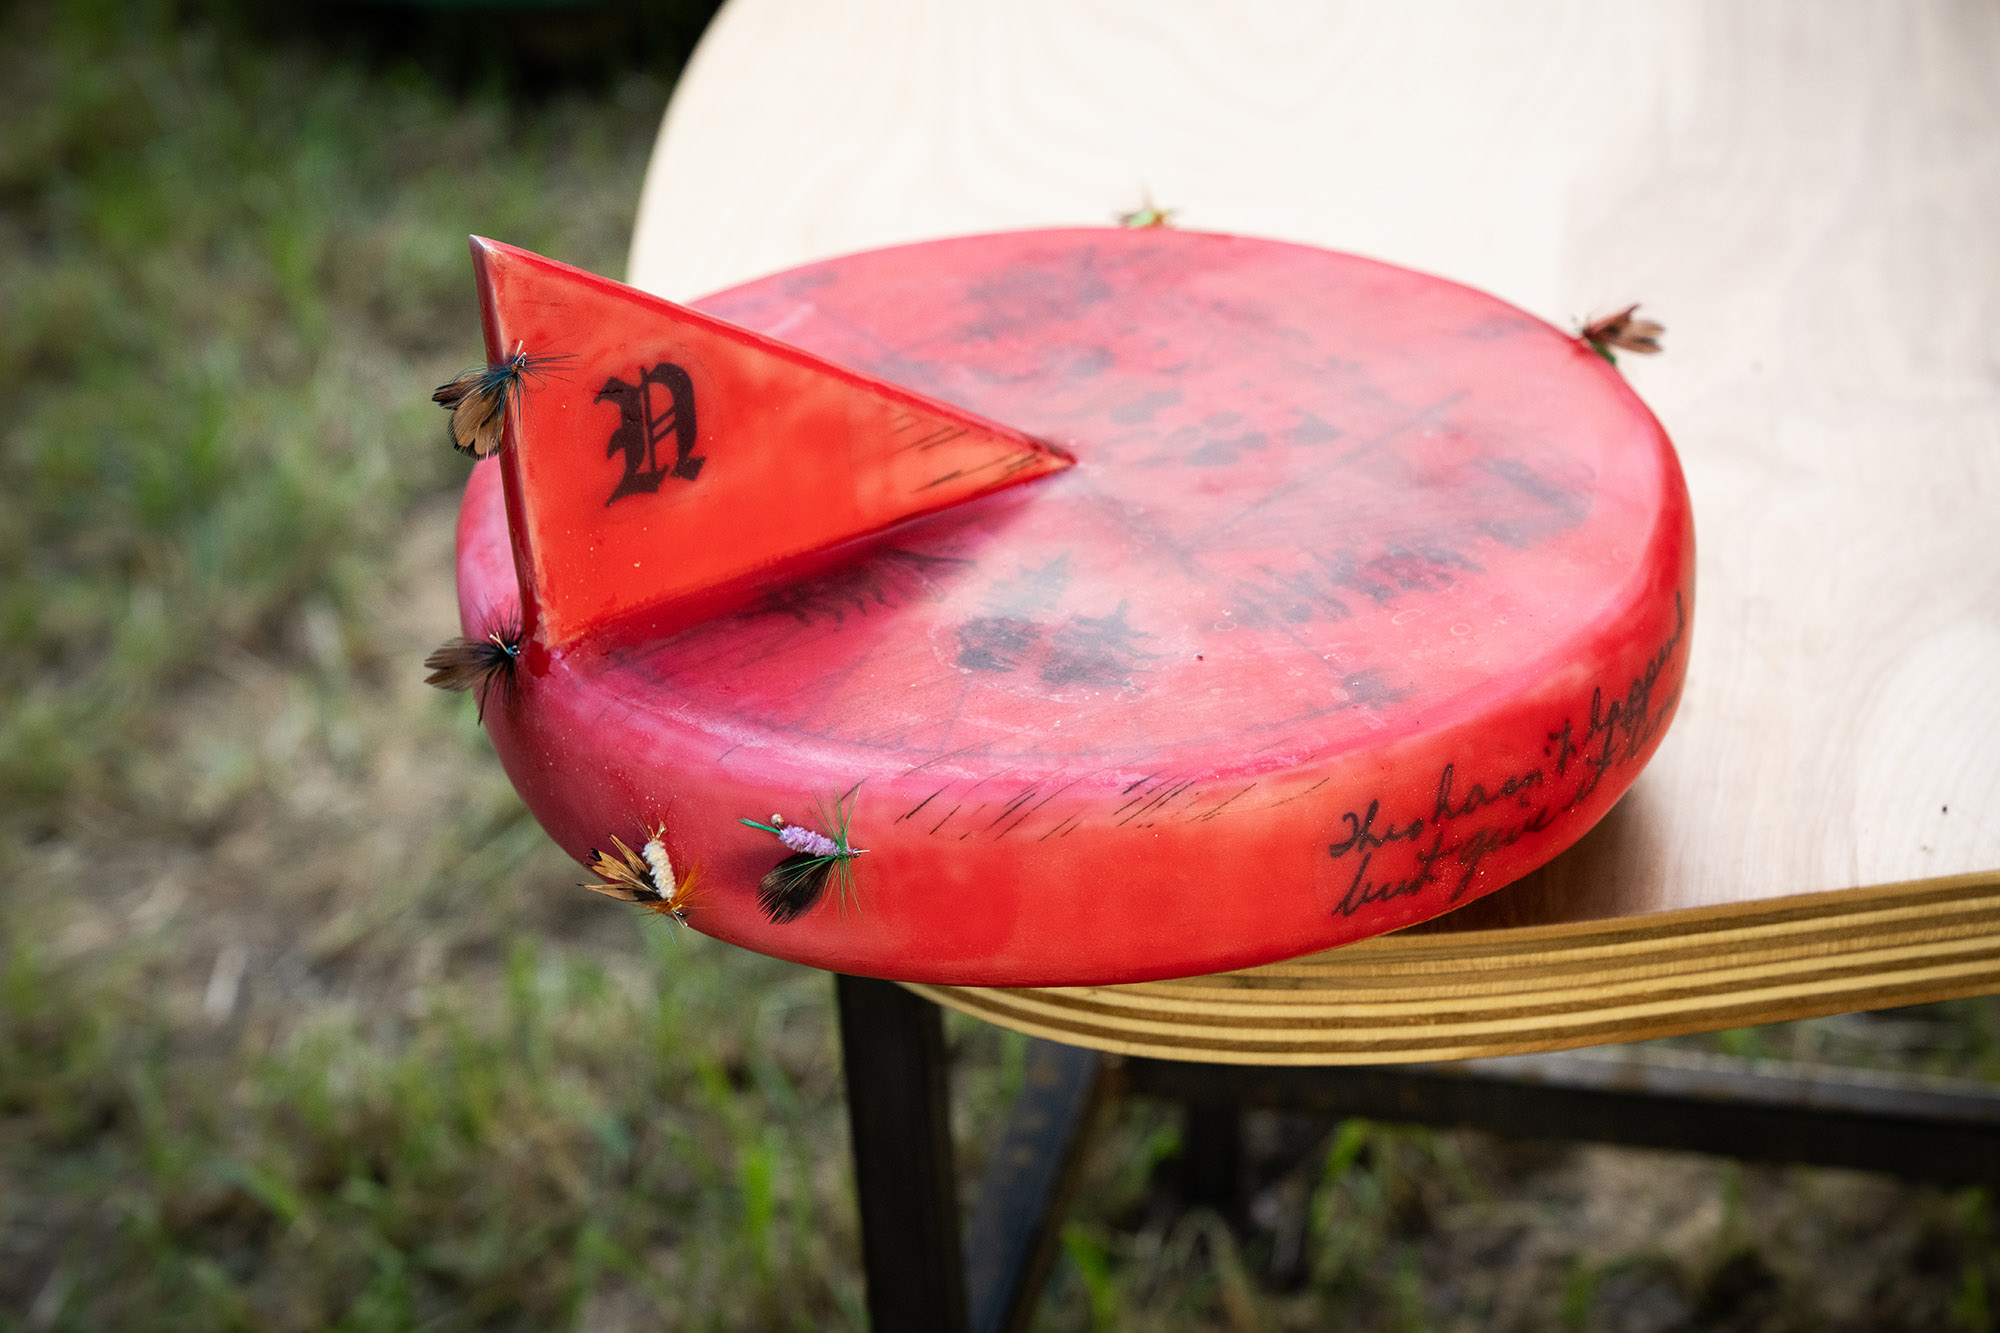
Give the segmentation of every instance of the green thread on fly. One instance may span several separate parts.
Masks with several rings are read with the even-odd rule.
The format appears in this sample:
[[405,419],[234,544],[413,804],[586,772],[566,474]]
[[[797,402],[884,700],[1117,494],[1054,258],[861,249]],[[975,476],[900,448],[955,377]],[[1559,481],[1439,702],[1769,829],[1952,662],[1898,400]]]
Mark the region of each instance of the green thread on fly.
[[852,861],[867,850],[853,847],[849,831],[850,802],[859,783],[833,800],[830,810],[824,801],[815,802],[820,823],[831,831],[824,833],[788,822],[774,813],[771,824],[741,817],[738,823],[776,835],[791,852],[759,880],[758,904],[773,923],[784,924],[801,917],[819,901],[829,883],[837,879],[843,903],[852,891]]
[[1171,226],[1173,217],[1180,210],[1172,208],[1162,208],[1154,204],[1149,193],[1142,190],[1142,203],[1138,209],[1114,214],[1115,219],[1121,227],[1132,229],[1162,228]]
[[1588,322],[1580,327],[1575,336],[1614,368],[1618,364],[1612,348],[1644,355],[1657,354],[1663,350],[1660,339],[1665,327],[1656,321],[1635,317],[1639,306],[1635,303],[1616,313]]
[[647,839],[636,853],[614,834],[610,839],[618,855],[609,855],[594,847],[590,849],[588,867],[603,882],[579,886],[622,901],[630,902],[681,925],[686,924],[688,903],[696,896],[701,868],[692,866],[684,876],[677,877],[664,842],[665,828],[661,825],[649,829]]

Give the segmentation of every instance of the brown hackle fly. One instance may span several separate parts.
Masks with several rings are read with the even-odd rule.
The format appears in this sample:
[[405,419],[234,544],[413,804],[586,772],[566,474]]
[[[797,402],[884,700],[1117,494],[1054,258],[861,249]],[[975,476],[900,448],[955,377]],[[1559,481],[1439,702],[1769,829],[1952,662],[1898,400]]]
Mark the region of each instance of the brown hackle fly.
[[529,355],[518,341],[512,356],[500,364],[468,370],[435,390],[431,398],[451,412],[450,435],[454,449],[480,459],[496,453],[503,445],[505,419],[510,408],[518,405],[523,377],[537,377],[545,366],[568,358],[560,355]]
[[699,867],[691,867],[685,876],[677,879],[664,843],[664,826],[657,826],[649,831],[648,839],[636,853],[614,834],[610,839],[617,852],[616,856],[591,848],[588,867],[601,881],[580,886],[634,904],[685,925],[687,909],[699,882]]
[[426,659],[424,664],[430,671],[425,683],[442,689],[460,692],[471,691],[475,694],[478,718],[482,722],[489,692],[497,686],[504,696],[514,689],[524,634],[518,619],[510,619],[480,638],[456,637],[437,648]]
[[1637,317],[1638,304],[1633,304],[1616,313],[1586,323],[1577,332],[1577,338],[1609,363],[1617,365],[1612,348],[1644,355],[1656,354],[1662,351],[1661,337],[1665,326],[1655,321]]

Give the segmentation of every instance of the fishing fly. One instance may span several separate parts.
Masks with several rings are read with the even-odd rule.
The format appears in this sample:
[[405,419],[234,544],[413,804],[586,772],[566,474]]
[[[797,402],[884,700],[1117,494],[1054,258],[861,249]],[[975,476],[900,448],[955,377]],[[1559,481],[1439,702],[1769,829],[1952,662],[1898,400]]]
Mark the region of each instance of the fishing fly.
[[431,399],[451,412],[450,433],[454,449],[480,459],[498,452],[503,442],[503,428],[508,409],[519,404],[523,377],[540,378],[540,371],[550,364],[570,358],[563,355],[529,355],[518,341],[512,356],[500,364],[468,370],[435,390]]
[[664,826],[655,826],[637,853],[612,834],[611,841],[618,855],[609,855],[595,848],[590,849],[588,868],[604,882],[579,886],[640,906],[685,925],[686,911],[699,880],[699,867],[691,867],[684,877],[677,879],[664,842]]
[[822,897],[829,883],[837,879],[843,901],[852,889],[852,861],[867,850],[853,847],[849,831],[849,802],[856,788],[834,799],[830,809],[824,801],[818,803],[819,820],[830,832],[822,833],[773,815],[770,824],[744,818],[739,823],[776,835],[791,852],[759,880],[758,904],[773,923],[785,924],[807,913]]
[[477,713],[481,723],[489,691],[497,685],[504,696],[511,693],[515,684],[523,638],[521,622],[517,614],[506,619],[481,638],[455,637],[432,652],[423,663],[432,673],[426,677],[426,684],[450,691],[474,691],[477,702]]
[[1665,327],[1656,321],[1636,317],[1639,305],[1633,304],[1618,312],[1587,323],[1579,328],[1576,337],[1612,366],[1617,364],[1612,348],[1644,355],[1657,354],[1663,350],[1660,339]]
[[1154,204],[1149,193],[1142,191],[1142,201],[1139,209],[1115,214],[1115,219],[1120,226],[1131,229],[1162,228],[1171,226],[1173,217],[1180,210],[1171,208],[1162,208]]

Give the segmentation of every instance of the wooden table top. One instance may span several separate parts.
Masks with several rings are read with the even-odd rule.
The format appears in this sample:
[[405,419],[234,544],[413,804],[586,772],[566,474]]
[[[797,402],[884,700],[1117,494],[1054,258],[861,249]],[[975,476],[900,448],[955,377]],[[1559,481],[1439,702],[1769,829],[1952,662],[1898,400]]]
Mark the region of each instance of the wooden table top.
[[2000,990],[2000,319],[2000,9],[1977,3],[1858,7],[1514,3],[1470,6],[1265,5],[1230,11],[1137,3],[869,0],[838,6],[730,0],[701,42],[670,107],[645,184],[627,280],[684,299],[815,258],[937,235],[1109,220],[1149,196],[1183,224],[1347,249],[1472,283],[1559,323],[1640,301],[1668,326],[1666,356],[1622,363],[1679,446],[1696,510],[1699,606],[1681,715],[1651,767],[1599,828],[1540,873],[1426,927],[1291,963],[1177,983],[1037,990],[916,989],[1003,1025],[1107,1050],[1247,1062],[1321,1063],[1457,1057],[1611,1041]]

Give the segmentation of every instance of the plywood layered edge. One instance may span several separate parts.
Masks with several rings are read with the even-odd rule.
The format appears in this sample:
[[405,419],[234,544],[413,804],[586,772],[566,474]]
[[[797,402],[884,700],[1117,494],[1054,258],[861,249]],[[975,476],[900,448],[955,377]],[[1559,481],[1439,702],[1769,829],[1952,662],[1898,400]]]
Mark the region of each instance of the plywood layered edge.
[[1443,934],[1390,936],[1295,960],[1210,976],[1120,986],[994,989],[909,984],[909,989],[947,1007],[1030,1035],[1119,1054],[1231,1064],[1334,1065],[1464,1059],[1570,1048],[1940,1000],[2000,990],[2000,870],[1663,913],[1623,920]]

